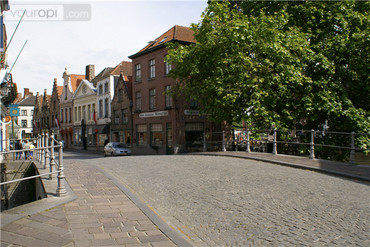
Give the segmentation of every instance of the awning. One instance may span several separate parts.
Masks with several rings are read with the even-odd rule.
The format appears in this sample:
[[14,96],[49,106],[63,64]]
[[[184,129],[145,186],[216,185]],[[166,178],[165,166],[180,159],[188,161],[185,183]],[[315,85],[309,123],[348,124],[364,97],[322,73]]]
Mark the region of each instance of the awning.
[[110,132],[110,125],[108,124],[104,126],[101,133],[104,134],[109,134]]

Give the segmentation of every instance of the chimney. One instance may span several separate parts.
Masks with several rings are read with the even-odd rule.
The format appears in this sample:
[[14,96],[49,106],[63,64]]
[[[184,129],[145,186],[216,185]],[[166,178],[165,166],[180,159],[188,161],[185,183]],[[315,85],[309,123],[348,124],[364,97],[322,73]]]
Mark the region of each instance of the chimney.
[[94,79],[95,75],[95,66],[91,64],[86,66],[85,74],[85,78],[90,82]]
[[30,95],[29,88],[24,88],[24,94],[23,98],[25,99],[29,97]]

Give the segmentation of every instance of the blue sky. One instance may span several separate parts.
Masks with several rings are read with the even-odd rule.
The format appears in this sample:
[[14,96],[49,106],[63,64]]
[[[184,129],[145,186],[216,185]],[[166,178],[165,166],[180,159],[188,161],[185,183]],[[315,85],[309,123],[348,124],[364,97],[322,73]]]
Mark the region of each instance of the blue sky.
[[105,67],[113,67],[123,60],[129,61],[128,57],[143,48],[147,42],[156,38],[175,25],[188,26],[192,23],[198,23],[207,4],[207,0],[170,1],[148,0],[128,1],[93,1],[89,0],[81,1],[10,1],[11,12],[6,13],[5,23],[9,40],[17,25],[17,16],[15,10],[20,9],[27,9],[30,3],[42,9],[68,4],[87,4],[91,9],[91,19],[87,21],[67,21],[33,20],[31,14],[28,19],[24,18],[18,29],[8,50],[8,65],[12,66],[25,41],[29,40],[12,71],[13,79],[18,84],[18,91],[23,93],[23,88],[30,88],[30,92],[43,94],[45,88],[50,95],[52,91],[53,79],[57,78],[58,84],[62,86],[62,75],[66,66],[71,74],[85,74],[85,65],[94,64],[96,75]]

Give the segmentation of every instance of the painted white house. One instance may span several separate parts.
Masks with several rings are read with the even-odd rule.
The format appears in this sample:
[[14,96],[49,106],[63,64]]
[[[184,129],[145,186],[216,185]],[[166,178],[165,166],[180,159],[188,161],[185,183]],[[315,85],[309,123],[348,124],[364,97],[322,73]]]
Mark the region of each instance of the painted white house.
[[73,105],[73,139],[75,148],[82,148],[84,149],[96,147],[96,141],[97,135],[96,126],[94,118],[94,113],[96,110],[96,101],[97,99],[96,90],[92,83],[85,79],[81,81],[72,97]]
[[35,107],[36,97],[37,96],[30,96],[18,102],[19,113],[18,120],[18,124],[19,128],[17,133],[17,137],[20,138],[29,138],[33,137],[33,112]]
[[96,103],[97,109],[97,129],[100,134],[105,134],[107,138],[111,138],[111,133],[110,128],[112,112],[111,107],[111,103],[113,99],[116,85],[118,81],[121,72],[124,72],[126,74],[131,74],[132,72],[131,62],[123,61],[114,68],[108,67],[102,70],[92,81],[92,82],[96,89],[97,93],[97,99]]

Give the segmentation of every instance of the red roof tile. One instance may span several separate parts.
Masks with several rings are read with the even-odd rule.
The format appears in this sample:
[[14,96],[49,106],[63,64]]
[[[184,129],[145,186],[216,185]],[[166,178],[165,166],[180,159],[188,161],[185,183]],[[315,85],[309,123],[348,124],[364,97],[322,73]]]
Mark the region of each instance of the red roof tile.
[[132,74],[132,63],[127,61],[123,61],[115,67],[110,73],[112,75],[120,75],[121,71],[125,75],[131,76]]
[[80,83],[81,83],[82,80],[85,79],[85,75],[71,74],[70,76],[72,88],[72,91],[75,92],[75,91]]
[[60,97],[63,92],[63,86],[57,86],[58,97],[59,96]]
[[164,44],[171,41],[180,41],[184,42],[195,43],[196,41],[194,37],[194,33],[190,28],[182,26],[176,25],[170,29],[166,32],[153,41],[148,42],[148,45],[135,54],[130,56],[130,58],[132,57],[136,57],[136,56],[156,48],[158,48]]

